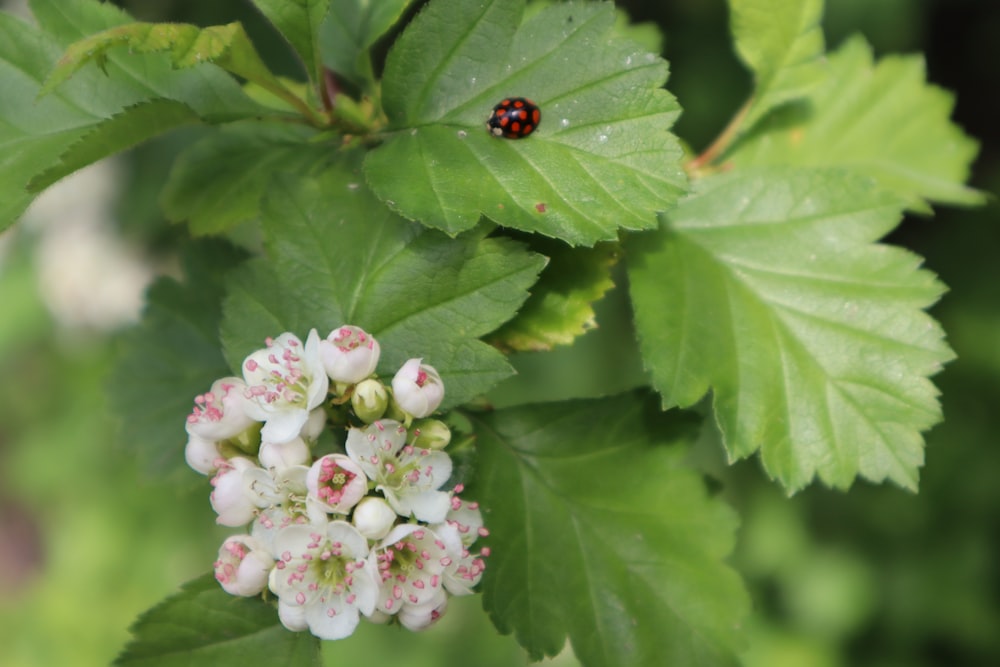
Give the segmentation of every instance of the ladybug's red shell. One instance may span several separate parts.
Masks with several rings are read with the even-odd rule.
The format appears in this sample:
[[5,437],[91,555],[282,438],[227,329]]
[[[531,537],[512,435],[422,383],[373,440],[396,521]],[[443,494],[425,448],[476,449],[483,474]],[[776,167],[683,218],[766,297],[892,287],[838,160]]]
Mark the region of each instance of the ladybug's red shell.
[[511,139],[520,139],[528,136],[536,129],[541,119],[540,108],[529,99],[518,97],[506,98],[494,107],[487,121],[487,128],[493,136]]

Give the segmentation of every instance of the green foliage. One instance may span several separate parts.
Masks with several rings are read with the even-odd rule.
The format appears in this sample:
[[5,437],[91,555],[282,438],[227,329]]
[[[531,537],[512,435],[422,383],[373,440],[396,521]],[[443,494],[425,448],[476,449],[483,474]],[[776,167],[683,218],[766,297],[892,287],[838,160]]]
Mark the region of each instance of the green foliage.
[[[749,604],[735,573],[723,562],[732,548],[736,520],[690,465],[712,444],[732,461],[758,453],[766,471],[791,493],[818,479],[842,489],[859,477],[915,489],[925,450],[921,433],[941,419],[933,375],[953,356],[937,323],[924,312],[945,289],[914,254],[878,242],[897,226],[904,207],[929,211],[928,202],[975,204],[983,195],[963,185],[977,145],[948,120],[953,98],[927,83],[918,57],[875,59],[859,38],[825,55],[820,0],[730,0],[733,46],[754,77],[754,92],[716,142],[686,165],[694,182],[689,194],[679,141],[669,131],[681,108],[668,90],[659,31],[627,25],[611,3],[430,0],[402,30],[379,73],[383,39],[413,4],[407,0],[253,0],[303,63],[307,81],[274,75],[240,24],[137,23],[112,5],[91,0],[33,0],[38,28],[0,13],[0,228],[18,216],[36,192],[90,163],[188,123],[225,124],[179,152],[160,200],[169,219],[188,222],[192,235],[262,232],[263,248],[253,260],[221,241],[187,248],[183,281],[157,280],[140,326],[125,334],[110,390],[124,441],[146,472],[168,476],[182,467],[183,419],[195,397],[273,335],[355,324],[377,336],[384,352],[377,373],[389,377],[409,357],[420,356],[440,370],[447,388],[444,409],[485,400],[501,408],[489,413],[451,413],[462,427],[461,471],[491,530],[484,603],[497,628],[515,635],[533,659],[554,654],[568,641],[584,665],[731,664]],[[272,605],[230,598],[206,576],[143,617],[119,665],[226,664],[262,660],[294,665],[318,663],[317,642],[282,631]],[[868,570],[804,550],[783,583],[803,610],[853,575],[855,589],[867,589]],[[483,126],[494,104],[514,95],[532,98],[542,108],[542,123],[530,137],[516,141],[493,137]],[[721,444],[705,429],[694,457],[695,419],[675,408],[698,405],[713,417]],[[813,624],[830,626],[850,616],[813,614]]]
[[484,604],[501,632],[513,632],[534,659],[560,652],[567,637],[584,665],[732,665],[731,652],[739,641],[738,626],[749,605],[737,575],[722,562],[732,548],[735,520],[724,502],[709,498],[698,475],[684,465],[682,442],[691,440],[694,422],[682,413],[663,414],[640,394],[627,394],[609,399],[537,405],[471,416],[478,432],[479,470],[473,491],[481,500],[493,547],[483,583]]
[[[330,148],[314,141],[315,131],[299,126],[247,121],[226,126],[188,148],[176,160],[164,187],[161,199],[166,216],[176,222],[187,220],[193,235],[219,234],[242,222],[253,219],[259,215],[261,200],[271,180],[279,173],[307,175],[315,172],[330,160]],[[214,187],[204,187],[210,181]]]
[[936,390],[927,378],[953,356],[937,323],[921,310],[934,303],[944,289],[931,273],[919,268],[920,259],[900,249],[872,243],[897,226],[901,206],[896,197],[845,171],[786,169],[755,169],[704,181],[700,190],[668,214],[654,241],[631,246],[630,280],[643,356],[666,406],[691,406],[712,389],[715,409],[731,458],[741,458],[761,449],[764,467],[791,491],[803,487],[816,474],[829,485],[847,488],[857,474],[874,481],[887,479],[914,490],[924,451],[919,433],[941,419]]
[[303,338],[315,326],[324,337],[335,327],[348,323],[360,326],[379,339],[383,352],[378,371],[391,377],[407,358],[422,356],[439,371],[447,388],[444,404],[452,407],[480,395],[512,372],[502,354],[477,339],[512,318],[544,264],[544,258],[525,250],[520,244],[501,238],[484,238],[484,230],[475,230],[455,239],[401,219],[384,207],[364,186],[355,161],[346,161],[312,179],[279,179],[265,199],[262,214],[267,257],[250,262],[230,279],[222,329],[227,358],[236,370],[246,355],[262,346],[265,337],[289,330]]
[[305,67],[306,73],[313,82],[322,78],[321,67],[320,50],[317,40],[317,33],[331,5],[331,0],[254,0],[255,5],[282,34],[293,48]]
[[382,0],[375,2],[364,0],[332,0],[328,16],[321,28],[321,47],[323,64],[348,80],[371,87],[375,81],[369,50],[377,40],[397,22],[411,0]]
[[183,449],[186,436],[183,429],[185,416],[190,413],[194,397],[208,390],[215,379],[229,375],[220,347],[218,330],[222,295],[221,275],[244,259],[242,253],[223,243],[216,241],[192,246],[186,259],[184,283],[164,277],[152,285],[147,294],[148,304],[140,325],[124,334],[121,343],[122,352],[109,381],[109,394],[118,414],[122,416],[120,439],[131,455],[139,460],[141,469],[152,477],[168,475],[184,468]]
[[[402,215],[453,234],[473,228],[483,214],[502,225],[587,245],[616,238],[617,229],[648,229],[655,225],[655,211],[668,208],[685,188],[677,140],[667,131],[680,109],[671,95],[661,88],[667,76],[667,63],[626,40],[612,38],[615,14],[610,4],[562,3],[543,9],[521,24],[524,1],[472,3],[461,0],[439,0],[426,6],[394,45],[387,60],[383,84],[384,105],[392,133],[366,158],[365,174],[377,195]],[[507,96],[526,96],[540,105],[543,119],[529,139],[515,141],[495,138],[483,128],[493,106]]]
[[984,195],[963,185],[968,176],[970,164],[977,151],[977,144],[948,120],[954,103],[950,94],[925,82],[924,65],[920,57],[888,56],[875,64],[869,45],[855,37],[829,56],[825,79],[799,104],[788,106],[764,121],[746,140],[737,145],[731,159],[738,168],[756,165],[832,166],[849,168],[876,179],[880,185],[904,197],[909,206],[928,210],[925,201],[959,204],[981,204]]
[[58,163],[32,178],[28,185],[30,191],[39,192],[66,176],[109,155],[117,153],[177,127],[198,122],[198,116],[188,106],[175,101],[162,98],[136,104],[101,122],[69,147],[59,156]]
[[532,295],[515,318],[489,337],[492,343],[502,348],[513,350],[547,350],[556,345],[565,345],[596,326],[595,315],[592,305],[615,285],[609,273],[619,257],[618,244],[601,244],[593,248],[570,248],[557,241],[545,240],[534,244],[534,249],[549,257],[549,262],[532,291]]
[[281,626],[274,608],[258,599],[233,597],[222,590],[212,575],[206,575],[186,584],[181,590],[141,616],[132,629],[135,638],[113,664],[119,667],[184,667],[194,664],[210,664],[219,667],[237,667],[249,664],[279,664],[291,667],[317,667],[320,663],[319,640],[307,633],[290,633]]
[[754,95],[745,111],[744,126],[749,128],[771,110],[804,94],[823,77],[824,40],[820,24],[824,0],[730,0],[732,32],[737,53],[755,75]]

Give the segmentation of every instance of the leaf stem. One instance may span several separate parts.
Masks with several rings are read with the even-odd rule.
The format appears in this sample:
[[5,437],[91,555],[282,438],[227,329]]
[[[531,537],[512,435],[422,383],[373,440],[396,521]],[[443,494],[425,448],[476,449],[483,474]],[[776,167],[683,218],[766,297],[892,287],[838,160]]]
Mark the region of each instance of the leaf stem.
[[754,100],[752,95],[741,107],[711,144],[700,154],[691,160],[684,166],[689,174],[695,174],[714,161],[728,149],[742,128],[742,124],[746,117]]

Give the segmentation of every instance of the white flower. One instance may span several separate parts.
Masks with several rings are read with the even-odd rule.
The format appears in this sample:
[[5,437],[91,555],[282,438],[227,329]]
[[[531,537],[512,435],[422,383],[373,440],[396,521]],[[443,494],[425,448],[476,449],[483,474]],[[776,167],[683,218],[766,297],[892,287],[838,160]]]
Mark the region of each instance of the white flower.
[[293,525],[305,525],[309,523],[307,516],[300,508],[294,505],[272,506],[261,510],[257,515],[251,527],[251,536],[269,553],[276,558],[274,546],[275,538],[283,529]]
[[268,552],[265,546],[249,535],[229,536],[220,547],[218,560],[214,563],[215,576],[225,591],[232,595],[248,597],[261,593],[267,585],[268,575],[274,564],[274,560]]
[[435,411],[442,401],[444,394],[444,386],[439,374],[432,366],[423,363],[421,358],[408,359],[392,379],[392,388],[396,401],[402,409],[416,418],[427,417]]
[[287,442],[277,443],[265,442],[261,444],[258,454],[258,458],[263,467],[280,469],[292,466],[299,466],[308,463],[311,457],[311,453],[307,444],[299,436]]
[[379,540],[385,537],[396,522],[397,514],[383,499],[374,496],[370,496],[362,499],[355,508],[352,517],[352,522],[362,535],[371,540]]
[[366,495],[368,479],[362,469],[351,459],[341,454],[330,454],[320,458],[311,466],[306,478],[306,484],[309,496],[326,512],[346,515]]
[[452,562],[446,546],[430,528],[416,524],[401,524],[396,527],[373,549],[381,582],[377,605],[377,609],[387,614],[397,614],[406,606],[421,608],[438,601],[442,590],[444,569]]
[[325,370],[330,379],[337,383],[354,384],[368,377],[375,371],[380,355],[380,346],[372,336],[359,327],[346,325],[334,329],[325,340],[320,341],[320,352]]
[[490,554],[489,548],[484,548],[478,553],[473,553],[468,549],[479,537],[488,535],[477,502],[464,502],[456,496],[452,498],[452,507],[444,523],[430,526],[445,545],[451,559],[443,574],[444,587],[453,595],[468,595],[473,593],[473,589],[481,580],[485,567],[484,557]]
[[213,440],[207,440],[191,434],[185,447],[185,460],[191,468],[203,475],[207,475],[216,471],[224,464],[225,460],[220,453],[217,442]]
[[429,601],[421,605],[407,604],[403,605],[397,615],[401,625],[412,631],[421,631],[427,628],[441,618],[447,610],[448,602],[448,596],[444,591],[439,589],[434,597]]
[[300,437],[308,443],[314,444],[326,426],[327,414],[321,406],[311,411],[305,424],[300,431]]
[[379,588],[375,566],[368,560],[369,552],[367,540],[346,521],[332,521],[325,526],[293,525],[282,530],[275,536],[275,547],[279,559],[270,575],[269,587],[279,598],[279,617],[289,630],[301,630],[303,620],[313,634],[323,639],[340,639],[351,635],[359,622],[361,614],[369,615],[374,611]]
[[210,503],[218,515],[217,523],[232,527],[245,525],[252,520],[257,506],[249,488],[250,479],[244,477],[244,473],[258,468],[253,461],[242,457],[235,457],[224,462],[210,482],[214,488],[210,494]]
[[276,339],[268,340],[268,347],[250,354],[243,363],[243,371],[247,386],[246,395],[249,399],[249,414],[259,421],[266,421],[261,433],[262,441],[276,443],[286,442],[298,436],[309,419],[311,411],[322,403],[326,396],[329,382],[319,355],[319,338],[314,328],[310,333],[304,347],[299,339],[291,333],[284,333]]
[[209,391],[196,397],[194,408],[187,418],[186,429],[189,434],[206,440],[219,441],[231,438],[238,435],[256,422],[246,411],[254,409],[245,395],[246,385],[242,379],[235,377],[226,377],[215,381]]
[[415,516],[418,520],[430,523],[442,522],[450,507],[450,495],[437,489],[451,476],[452,462],[446,453],[406,445],[407,430],[398,422],[390,420],[376,422],[362,430],[353,428],[349,430],[346,442],[346,447],[349,457],[358,464],[367,476],[377,483],[376,489],[382,492],[390,506],[403,517]]

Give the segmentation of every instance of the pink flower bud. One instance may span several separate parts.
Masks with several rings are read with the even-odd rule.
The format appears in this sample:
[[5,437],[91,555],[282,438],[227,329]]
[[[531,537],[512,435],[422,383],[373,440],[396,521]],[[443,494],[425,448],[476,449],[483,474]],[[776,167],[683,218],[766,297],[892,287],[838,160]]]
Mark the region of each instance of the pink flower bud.
[[359,327],[345,325],[334,329],[326,339],[320,342],[320,353],[327,375],[335,382],[349,384],[357,383],[374,373],[380,354],[380,346],[372,336]]
[[422,359],[414,358],[407,361],[396,374],[392,381],[392,387],[395,399],[400,407],[415,418],[427,417],[435,411],[442,401],[444,394],[444,386],[439,374],[432,366],[421,363]]

